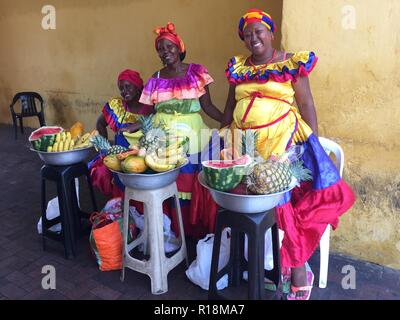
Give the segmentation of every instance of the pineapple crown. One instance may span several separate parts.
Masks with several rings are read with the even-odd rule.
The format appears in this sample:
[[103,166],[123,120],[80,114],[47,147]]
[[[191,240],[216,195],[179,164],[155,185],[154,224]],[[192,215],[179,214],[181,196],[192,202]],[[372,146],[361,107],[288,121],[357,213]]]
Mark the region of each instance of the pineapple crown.
[[90,138],[90,142],[92,143],[96,150],[96,151],[100,151],[105,152],[111,148],[111,144],[110,143],[107,139],[100,135],[96,135]]
[[289,166],[289,168],[292,174],[298,181],[298,182],[305,181],[309,181],[313,180],[311,170],[305,167],[303,161],[299,160],[293,162],[291,162]]

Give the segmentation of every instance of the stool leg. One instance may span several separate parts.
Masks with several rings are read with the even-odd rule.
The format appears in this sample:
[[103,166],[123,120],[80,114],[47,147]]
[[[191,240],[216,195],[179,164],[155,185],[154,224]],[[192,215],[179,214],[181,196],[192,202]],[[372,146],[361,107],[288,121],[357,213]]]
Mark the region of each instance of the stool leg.
[[188,269],[189,265],[189,262],[187,253],[186,242],[184,231],[183,222],[180,205],[178,192],[176,188],[176,192],[174,197],[176,210],[176,214],[178,215],[179,229],[179,231],[180,235],[179,235],[181,242],[181,250],[184,252],[185,256],[186,266]]
[[125,259],[129,252],[127,252],[128,240],[129,217],[129,208],[130,190],[127,188],[125,188],[124,206],[123,215],[123,235],[122,256],[122,267],[121,276],[120,278],[123,283],[125,276],[125,269],[126,261]]
[[219,280],[218,277],[218,264],[219,260],[220,250],[222,231],[222,226],[217,216],[217,223],[214,238],[212,255],[210,272],[209,289],[208,298],[212,300],[214,299],[218,299],[217,281]]
[[44,252],[46,250],[45,235],[47,225],[46,208],[46,190],[45,179],[41,179],[41,199],[42,219],[42,244]]
[[72,245],[71,233],[70,228],[71,219],[69,218],[68,209],[66,202],[68,198],[67,197],[64,187],[63,182],[59,181],[57,184],[58,194],[58,198],[60,213],[61,227],[62,225],[61,236],[63,241],[65,257],[67,260],[71,252],[74,256]]
[[153,199],[153,201],[148,201],[146,205],[148,209],[145,213],[148,217],[148,224],[150,241],[153,245],[150,245],[150,255],[152,271],[150,275],[151,279],[152,294],[161,294],[168,291],[167,272],[164,265],[165,259],[163,224],[163,216],[162,203],[157,199]]
[[229,274],[229,281],[230,285],[234,286],[238,286],[240,283],[242,275],[241,271],[240,248],[240,234],[237,230],[231,229],[231,233],[230,254],[230,260],[228,263],[232,263]]
[[258,237],[258,232],[251,232],[254,234],[248,234],[248,298],[251,300],[255,300],[259,299],[259,279],[258,275],[259,269],[259,252],[257,239]]
[[277,223],[275,223],[272,227],[272,237],[273,259],[273,280],[277,289],[275,295],[275,299],[282,299],[283,295],[282,287],[281,270],[280,251],[279,242],[280,244],[279,237],[279,231]]

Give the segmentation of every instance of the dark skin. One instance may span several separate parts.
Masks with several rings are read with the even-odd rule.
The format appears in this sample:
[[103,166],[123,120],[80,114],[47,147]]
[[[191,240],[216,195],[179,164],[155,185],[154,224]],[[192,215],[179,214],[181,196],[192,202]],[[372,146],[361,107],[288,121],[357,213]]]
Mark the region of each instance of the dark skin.
[[[165,79],[178,78],[184,78],[189,68],[189,64],[183,63],[180,58],[179,48],[173,43],[166,39],[162,39],[157,42],[157,52],[161,60],[165,67],[160,70],[160,77]],[[219,122],[222,120],[223,113],[213,104],[210,94],[208,86],[205,86],[205,94],[200,97],[199,99],[201,107],[206,114],[213,119]],[[152,76],[157,78],[157,72]]]
[[[135,85],[130,82],[125,80],[120,80],[122,81],[118,81],[118,86],[121,96],[126,103],[128,111],[132,113],[138,113],[143,106],[139,101],[140,96],[141,92]],[[96,128],[103,137],[108,138],[107,128],[107,124],[103,114],[98,117],[96,124]],[[141,123],[137,122],[120,129],[119,132],[134,132],[138,131],[141,127]]]
[[[277,51],[275,58],[272,59],[274,51],[272,46],[273,34],[261,23],[252,23],[245,28],[244,33],[244,41],[247,48],[252,54],[246,61],[246,65],[262,66],[271,63],[283,61],[284,56],[284,52]],[[308,77],[299,77],[297,82],[291,82],[295,93],[295,99],[301,115],[303,119],[310,127],[315,135],[318,136],[318,129],[316,112]],[[231,124],[233,120],[233,113],[237,102],[235,98],[235,85],[231,84],[229,90],[221,126],[222,128]],[[305,265],[295,268],[291,268],[292,272],[291,281],[293,286],[299,287],[308,285],[307,282]],[[297,298],[302,296],[307,292],[303,291],[296,292]],[[287,54],[287,59],[293,56],[293,54]]]

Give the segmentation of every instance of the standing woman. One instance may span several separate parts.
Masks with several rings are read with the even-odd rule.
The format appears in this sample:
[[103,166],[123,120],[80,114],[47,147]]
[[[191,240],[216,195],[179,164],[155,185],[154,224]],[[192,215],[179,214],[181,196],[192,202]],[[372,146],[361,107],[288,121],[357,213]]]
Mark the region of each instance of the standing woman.
[[306,272],[305,264],[316,248],[328,224],[335,229],[338,224],[338,218],[353,205],[355,198],[351,189],[341,178],[333,163],[324,151],[318,139],[317,117],[309,83],[308,75],[314,68],[318,59],[312,51],[289,53],[272,48],[275,25],[270,15],[260,10],[251,9],[239,21],[239,35],[251,53],[250,57],[236,56],[230,60],[226,73],[230,86],[222,126],[231,125],[231,129],[250,129],[258,132],[256,149],[264,159],[283,154],[291,145],[302,144],[305,150],[302,159],[306,167],[312,171],[313,181],[304,183],[286,195],[285,199],[276,209],[279,228],[285,232],[281,250],[281,266],[291,269],[291,290],[287,299],[302,300],[310,299],[313,275]]
[[[144,87],[140,102],[149,105],[153,105],[155,110],[154,123],[163,123],[178,136],[185,136],[189,138],[189,159],[190,163],[183,167],[177,180],[177,185],[180,197],[185,231],[187,235],[196,236],[202,236],[214,228],[215,217],[217,208],[208,192],[197,182],[197,175],[201,168],[201,151],[208,147],[210,131],[200,115],[201,108],[209,117],[219,122],[222,120],[222,112],[215,107],[211,100],[208,86],[214,81],[203,64],[183,63],[186,55],[185,45],[176,31],[173,23],[168,23],[166,27],[156,28],[155,48],[164,67],[153,75]],[[170,211],[173,226],[177,226],[173,207]]]

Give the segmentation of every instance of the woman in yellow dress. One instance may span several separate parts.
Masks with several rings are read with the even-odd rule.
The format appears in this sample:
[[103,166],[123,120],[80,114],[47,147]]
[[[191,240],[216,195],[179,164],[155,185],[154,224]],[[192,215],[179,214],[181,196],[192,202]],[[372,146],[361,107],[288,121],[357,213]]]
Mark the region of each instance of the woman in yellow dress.
[[258,132],[256,149],[263,158],[278,157],[294,145],[303,145],[305,151],[301,158],[307,168],[312,171],[313,182],[304,182],[286,195],[283,200],[276,209],[278,227],[285,231],[281,251],[281,264],[283,268],[291,271],[291,291],[288,295],[288,299],[304,300],[309,299],[313,280],[313,272],[306,272],[305,264],[316,248],[328,224],[337,227],[339,216],[349,209],[355,201],[353,192],[341,178],[334,164],[326,154],[319,142],[316,112],[308,78],[308,74],[314,69],[318,59],[313,52],[305,52],[288,53],[274,49],[272,43],[275,25],[270,15],[260,10],[251,9],[239,21],[239,35],[251,53],[250,57],[236,56],[230,60],[226,73],[230,86],[222,126],[231,125],[231,129],[244,130],[248,129]]

